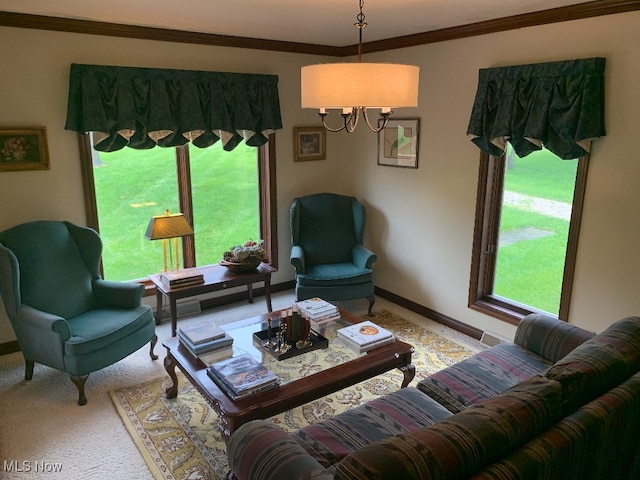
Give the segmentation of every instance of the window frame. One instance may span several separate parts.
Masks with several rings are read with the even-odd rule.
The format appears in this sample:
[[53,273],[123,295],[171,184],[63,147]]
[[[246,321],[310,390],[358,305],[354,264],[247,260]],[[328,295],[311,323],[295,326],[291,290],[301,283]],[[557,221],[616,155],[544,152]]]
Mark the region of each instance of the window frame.
[[[540,312],[532,307],[493,294],[502,201],[503,196],[506,155],[496,157],[481,151],[480,156],[470,279],[468,307],[516,326],[525,315]],[[589,154],[578,159],[578,162],[565,260],[559,311],[557,318],[564,321],[568,321],[580,230],[588,170]]]
[[[270,133],[268,142],[258,148],[259,220],[261,238],[265,240],[266,256],[265,262],[277,269],[278,263],[276,180],[276,140],[275,133]],[[87,225],[99,232],[99,222],[92,162],[92,147],[89,133],[78,135],[81,170]],[[193,224],[193,206],[192,201],[189,150],[186,146],[175,147],[176,159],[176,171],[178,182],[178,190],[180,209],[191,226]],[[184,237],[182,244],[182,256],[185,268],[197,266],[196,257],[195,242],[193,237]],[[130,280],[147,285],[153,285],[147,278]]]

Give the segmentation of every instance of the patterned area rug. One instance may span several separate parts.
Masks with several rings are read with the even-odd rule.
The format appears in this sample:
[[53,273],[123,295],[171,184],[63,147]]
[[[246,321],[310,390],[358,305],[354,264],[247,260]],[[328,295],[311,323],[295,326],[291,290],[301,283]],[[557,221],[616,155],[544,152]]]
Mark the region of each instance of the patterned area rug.
[[[150,381],[138,386],[109,392],[114,404],[124,423],[156,479],[225,480],[228,469],[225,444],[219,434],[217,427],[218,418],[194,387],[179,373],[179,393],[177,399],[167,400],[163,392],[171,384],[168,377]],[[411,385],[423,378],[441,369],[458,362],[476,353],[483,346],[474,341],[463,343],[468,337],[460,335],[448,338],[382,310],[368,318],[391,331],[400,339],[416,347],[413,361],[416,366],[416,377]],[[397,389],[402,381],[402,374],[397,371],[392,371],[271,418],[288,432],[337,414],[371,399]]]

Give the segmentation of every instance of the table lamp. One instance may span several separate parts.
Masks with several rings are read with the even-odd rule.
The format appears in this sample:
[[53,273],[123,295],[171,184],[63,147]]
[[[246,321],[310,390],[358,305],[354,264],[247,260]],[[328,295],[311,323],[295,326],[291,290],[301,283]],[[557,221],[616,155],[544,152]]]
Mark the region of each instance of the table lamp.
[[170,214],[167,209],[164,215],[153,216],[150,220],[145,236],[148,240],[155,240],[162,239],[163,245],[164,267],[165,273],[168,269],[166,240],[173,238],[175,247],[176,257],[175,269],[179,271],[180,265],[178,247],[178,237],[193,235],[194,231],[187,221],[182,213]]

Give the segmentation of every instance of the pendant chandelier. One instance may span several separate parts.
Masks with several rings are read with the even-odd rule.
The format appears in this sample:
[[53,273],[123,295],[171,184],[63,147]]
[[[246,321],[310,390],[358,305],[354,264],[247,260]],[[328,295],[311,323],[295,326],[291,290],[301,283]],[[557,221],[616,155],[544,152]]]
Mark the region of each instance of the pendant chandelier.
[[[356,18],[357,22],[353,25],[359,30],[358,63],[337,63],[310,65],[301,68],[301,107],[318,109],[325,130],[332,132],[346,131],[350,133],[354,131],[362,115],[372,132],[379,132],[387,126],[393,108],[408,107],[417,107],[419,75],[419,67],[410,65],[383,63],[365,63],[361,62],[362,52],[362,31],[367,25],[363,11],[364,0],[359,0],[359,13]],[[344,123],[338,128],[330,128],[326,121],[328,109],[339,109]],[[378,128],[372,124],[368,115],[368,109],[380,109],[380,120]]]

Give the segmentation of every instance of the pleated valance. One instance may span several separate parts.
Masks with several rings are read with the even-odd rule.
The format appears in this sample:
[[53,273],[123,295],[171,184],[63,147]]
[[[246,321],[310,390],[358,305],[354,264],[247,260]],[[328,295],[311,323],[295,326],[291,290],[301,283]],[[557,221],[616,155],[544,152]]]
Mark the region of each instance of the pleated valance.
[[467,133],[478,147],[490,155],[499,156],[504,153],[507,140],[520,158],[544,147],[564,159],[580,158],[589,152],[592,139],[605,135],[604,118],[604,80],[605,58],[591,58],[586,59],[485,69],[480,69],[478,88]]
[[94,149],[102,151],[116,151],[126,146],[137,149],[180,146],[189,142],[198,147],[208,147],[221,139],[225,150],[232,150],[244,139],[247,145],[260,146],[267,142],[269,134],[282,127],[277,86],[278,76],[265,75],[107,66],[71,64],[66,129],[82,133],[94,132]]

